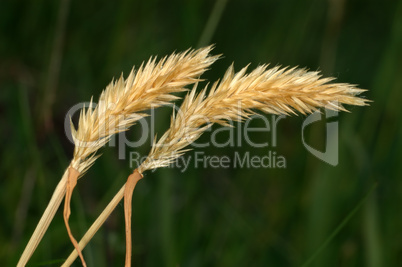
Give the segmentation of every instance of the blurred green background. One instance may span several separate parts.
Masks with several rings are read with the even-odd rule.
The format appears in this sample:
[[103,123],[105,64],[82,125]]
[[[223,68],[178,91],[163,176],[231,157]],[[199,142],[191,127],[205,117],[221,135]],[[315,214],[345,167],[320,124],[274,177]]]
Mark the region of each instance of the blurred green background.
[[[195,48],[213,43],[217,45],[212,53],[225,55],[202,77],[212,80],[218,79],[233,61],[237,70],[251,62],[251,69],[266,62],[275,65],[305,67],[370,90],[363,95],[373,101],[370,107],[349,107],[350,113],[342,113],[334,120],[339,122],[339,164],[334,167],[316,158],[306,150],[301,140],[301,127],[305,116],[291,117],[279,121],[277,146],[268,149],[286,157],[287,169],[267,168],[193,168],[194,164],[184,172],[179,169],[167,168],[148,173],[138,184],[133,196],[133,265],[139,266],[298,266],[308,262],[312,266],[396,266],[402,262],[402,214],[400,210],[402,201],[401,126],[402,74],[402,1],[320,1],[316,0],[226,1],[164,1],[158,0],[136,1],[4,1],[0,3],[0,115],[1,120],[0,203],[0,260],[2,267],[15,265],[72,156],[73,146],[68,140],[64,131],[64,118],[70,107],[98,95],[111,80],[154,55],[162,56],[191,47]],[[118,160],[118,147],[108,147],[102,150],[103,155],[79,182],[72,201],[71,227],[77,239],[82,235],[121,186],[131,171],[128,155],[132,150],[146,155],[151,147],[149,139],[146,144],[135,149],[128,147],[122,152],[128,157]],[[125,249],[123,205],[121,203],[84,251],[88,266],[123,266]],[[59,210],[28,266],[58,266],[72,250]],[[232,156],[236,152],[266,155],[267,148],[255,149],[245,143],[241,146],[197,149],[208,155]],[[324,148],[325,139],[325,123],[309,125],[307,140],[311,146]],[[162,108],[155,114],[156,130],[159,136],[167,129],[172,108]],[[138,140],[142,128],[137,124],[126,135],[129,140]],[[261,132],[251,135],[254,140],[269,141],[271,136]],[[378,187],[365,198],[376,182]],[[202,138],[206,142],[211,136],[207,133]],[[339,227],[336,236],[330,236]]]

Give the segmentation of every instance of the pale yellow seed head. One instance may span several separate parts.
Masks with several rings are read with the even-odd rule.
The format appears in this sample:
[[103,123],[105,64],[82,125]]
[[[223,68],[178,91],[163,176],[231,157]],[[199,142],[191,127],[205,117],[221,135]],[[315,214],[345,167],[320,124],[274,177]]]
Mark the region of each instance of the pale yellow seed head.
[[137,71],[133,69],[126,80],[122,76],[116,81],[112,81],[100,95],[98,103],[96,107],[89,107],[81,111],[77,131],[71,123],[71,129],[75,144],[74,157],[72,161],[72,166],[82,174],[93,164],[97,157],[94,155],[98,149],[105,145],[110,139],[112,135],[126,130],[137,121],[146,115],[140,112],[166,104],[177,99],[172,93],[180,92],[185,90],[185,86],[200,81],[199,76],[208,69],[211,64],[219,58],[219,56],[209,56],[212,46],[196,50],[188,50],[182,53],[174,54],[163,58],[158,62],[156,62],[156,57],[152,58],[145,64],[143,63]]
[[186,147],[200,137],[203,132],[214,123],[229,126],[227,122],[231,120],[238,121],[244,120],[254,113],[253,110],[260,110],[267,113],[278,114],[297,114],[296,112],[304,114],[311,113],[320,108],[324,107],[334,110],[345,110],[342,104],[363,106],[367,104],[368,100],[355,96],[366,90],[359,89],[352,85],[343,83],[328,83],[335,78],[322,78],[318,72],[310,72],[303,69],[274,67],[268,70],[266,65],[260,66],[246,75],[247,66],[235,74],[232,64],[226,72],[222,80],[213,84],[208,94],[206,87],[196,96],[196,85],[184,100],[177,114],[172,117],[170,128],[165,133],[158,142],[154,142],[152,149],[146,159],[138,168],[140,172],[161,167],[165,167],[185,152]]

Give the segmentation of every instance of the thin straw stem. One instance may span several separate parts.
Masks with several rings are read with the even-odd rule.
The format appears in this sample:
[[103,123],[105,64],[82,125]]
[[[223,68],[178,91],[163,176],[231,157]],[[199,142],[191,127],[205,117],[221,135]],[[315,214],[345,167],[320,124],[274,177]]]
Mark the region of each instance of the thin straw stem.
[[68,175],[68,167],[64,173],[62,178],[58,184],[49,202],[47,207],[44,212],[36,228],[23,252],[17,265],[19,267],[25,266],[40,242],[48,228],[65,195],[67,179]]

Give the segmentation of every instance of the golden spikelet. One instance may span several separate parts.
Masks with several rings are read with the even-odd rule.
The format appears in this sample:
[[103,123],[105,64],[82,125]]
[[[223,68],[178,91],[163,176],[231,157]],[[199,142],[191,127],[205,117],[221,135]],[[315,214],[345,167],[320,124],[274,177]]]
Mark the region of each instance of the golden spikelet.
[[196,95],[197,83],[193,88],[190,94],[186,96],[179,110],[177,115],[173,114],[170,127],[156,144],[155,138],[151,151],[145,161],[129,176],[126,185],[131,184],[130,188],[126,187],[124,194],[126,239],[126,267],[131,266],[131,227],[132,191],[144,171],[161,167],[165,167],[188,150],[184,148],[196,140],[208,129],[214,122],[229,127],[228,121],[243,120],[253,113],[252,108],[275,114],[296,114],[295,110],[303,114],[310,113],[318,108],[325,107],[334,110],[345,110],[341,104],[360,105],[365,105],[365,100],[355,96],[365,90],[358,89],[351,85],[339,83],[327,83],[334,78],[322,79],[318,72],[309,72],[305,70],[293,68],[289,69],[276,67],[266,70],[267,66],[260,66],[249,74],[246,74],[247,66],[234,75],[233,64],[227,71],[220,83],[215,82],[207,96],[207,86],[202,90],[200,94]]
[[214,123],[230,126],[226,121],[235,120],[242,120],[249,117],[253,110],[261,110],[267,113],[280,114],[296,114],[296,110],[303,114],[310,113],[319,108],[324,107],[334,110],[345,110],[342,104],[357,105],[366,105],[367,100],[355,96],[366,90],[359,89],[350,84],[340,83],[329,83],[334,78],[321,78],[318,72],[309,72],[303,69],[291,69],[275,67],[267,70],[267,66],[258,67],[250,73],[246,74],[247,66],[235,74],[232,65],[227,71],[220,83],[215,82],[207,96],[207,86],[202,90],[200,94],[196,95],[196,84],[191,92],[184,100],[177,114],[172,117],[170,127],[156,144],[155,140],[151,151],[145,161],[138,167],[138,171],[142,173],[147,170],[167,166],[185,152],[184,148],[193,142],[208,128]]
[[122,77],[116,81],[112,81],[101,94],[98,105],[92,110],[92,100],[89,108],[81,110],[77,131],[71,123],[72,133],[75,143],[74,156],[72,162],[72,167],[79,171],[81,175],[91,166],[97,157],[94,155],[98,149],[107,143],[113,134],[127,130],[131,126],[138,120],[147,115],[138,112],[158,107],[177,99],[172,93],[183,91],[185,86],[199,81],[199,77],[214,61],[218,59],[218,56],[209,57],[208,55],[212,47],[210,46],[202,49],[183,52],[165,57],[156,64],[156,57],[150,59],[146,64],[142,64],[137,71],[132,70],[130,74],[126,80]]
[[19,260],[18,266],[25,266],[42,238],[54,216],[65,194],[64,219],[68,233],[84,265],[85,263],[77,243],[71,233],[68,223],[70,212],[70,202],[72,193],[78,179],[87,171],[97,158],[95,153],[108,142],[113,134],[124,131],[145,115],[140,112],[166,104],[178,98],[171,93],[184,91],[184,86],[200,81],[199,77],[219,56],[209,56],[212,46],[197,50],[188,50],[182,53],[171,55],[162,59],[156,64],[156,57],[152,58],[145,64],[143,63],[137,71],[132,70],[126,80],[122,77],[116,81],[112,81],[101,94],[98,105],[93,109],[92,98],[88,108],[81,111],[77,131],[71,122],[71,130],[75,145],[73,158],[58,185],[44,213]]

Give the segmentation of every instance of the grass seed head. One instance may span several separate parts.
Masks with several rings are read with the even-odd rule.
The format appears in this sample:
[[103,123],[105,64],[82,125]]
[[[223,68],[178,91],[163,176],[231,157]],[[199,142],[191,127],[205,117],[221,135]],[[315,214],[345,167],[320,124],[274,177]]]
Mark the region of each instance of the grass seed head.
[[213,84],[207,95],[207,86],[197,95],[197,84],[185,98],[177,114],[172,117],[170,127],[158,142],[154,142],[151,150],[148,156],[138,169],[141,172],[151,169],[167,166],[186,151],[184,148],[200,137],[202,133],[214,123],[229,126],[228,121],[241,121],[249,117],[256,110],[260,110],[266,113],[291,115],[299,113],[304,114],[311,113],[320,108],[324,107],[334,110],[346,111],[342,104],[363,106],[367,104],[368,100],[356,96],[365,91],[349,84],[343,83],[329,83],[335,78],[322,78],[318,72],[311,72],[304,69],[274,67],[267,70],[267,65],[260,66],[247,74],[247,66],[235,74],[233,64],[227,70],[222,80]]
[[77,131],[71,122],[71,129],[75,144],[74,157],[72,161],[72,167],[79,171],[82,175],[94,162],[97,158],[95,154],[97,150],[108,142],[113,134],[125,131],[137,121],[147,115],[140,112],[153,108],[159,107],[177,99],[178,97],[171,94],[183,91],[187,85],[200,81],[199,76],[208,69],[211,64],[219,58],[219,56],[209,56],[212,46],[196,50],[188,50],[182,53],[174,54],[163,58],[157,62],[155,57],[151,57],[146,64],[143,63],[137,71],[133,69],[126,80],[121,76],[117,81],[112,81],[100,95],[97,106],[93,109],[92,99],[89,107],[81,111]]

